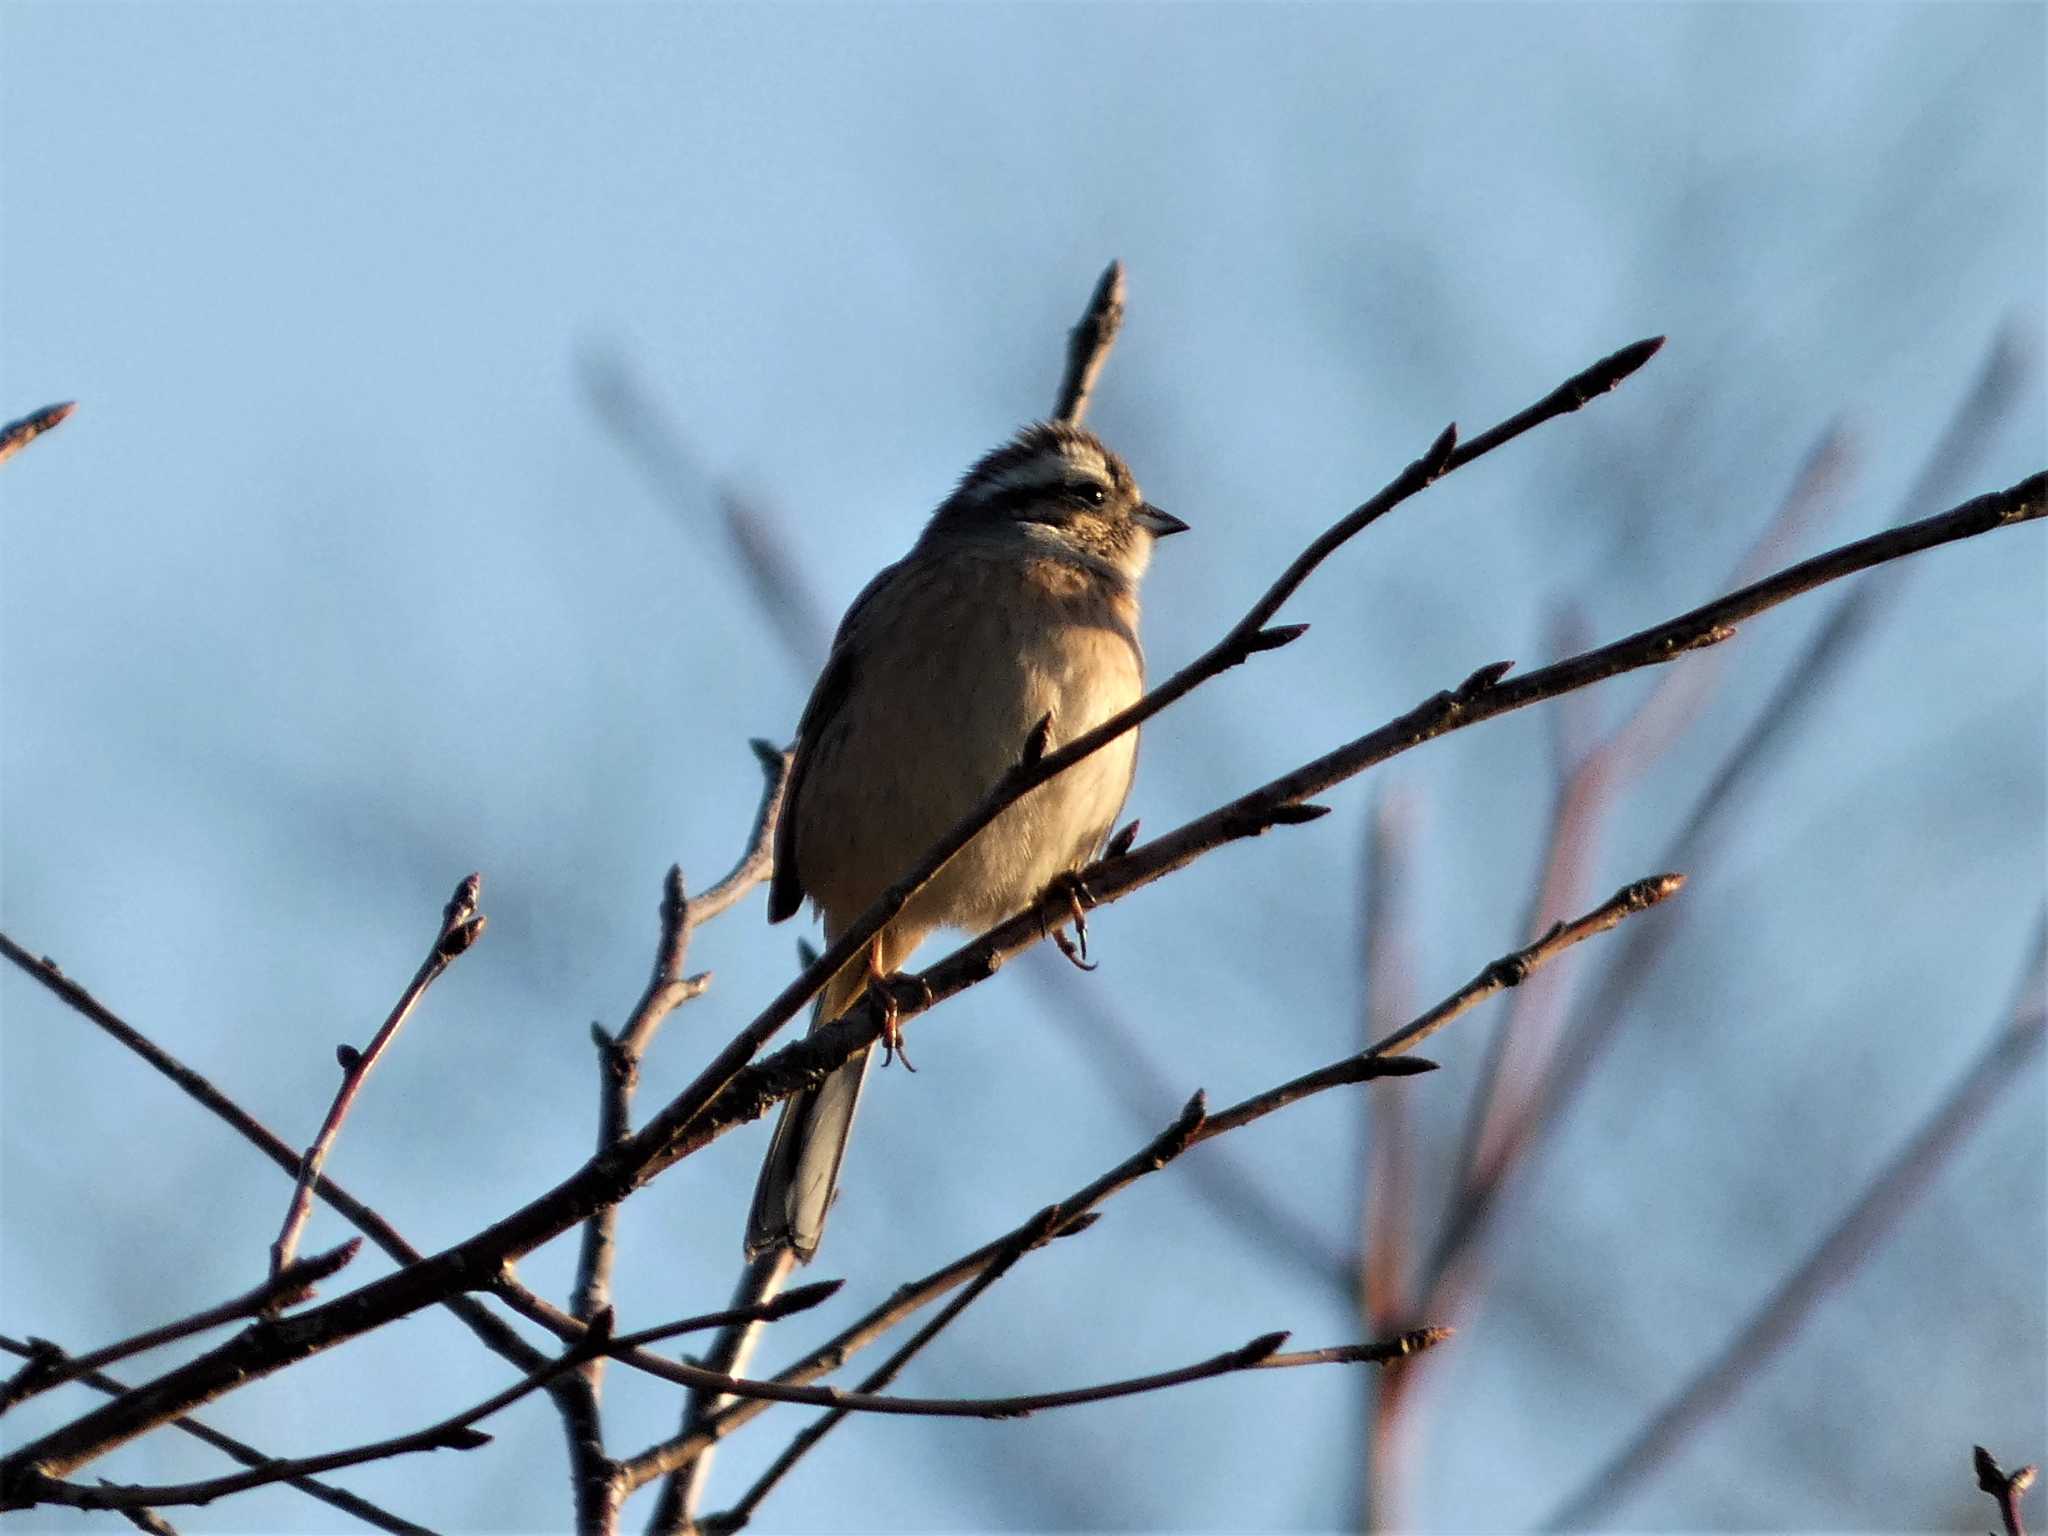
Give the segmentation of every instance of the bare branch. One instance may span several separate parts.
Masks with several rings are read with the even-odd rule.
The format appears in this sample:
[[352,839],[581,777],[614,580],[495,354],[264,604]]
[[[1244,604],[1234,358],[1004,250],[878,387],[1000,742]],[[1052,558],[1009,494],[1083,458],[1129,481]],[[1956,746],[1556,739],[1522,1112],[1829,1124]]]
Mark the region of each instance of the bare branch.
[[1731,1336],[1725,1347],[1671,1398],[1623,1448],[1561,1504],[1546,1522],[1546,1530],[1584,1530],[1606,1516],[1646,1477],[1666,1463],[1698,1427],[1713,1417],[1782,1350],[1826,1295],[1862,1265],[1968,1134],[1985,1120],[1993,1103],[2040,1049],[2048,1022],[2040,996],[2042,956],[2048,952],[2048,924],[2044,924],[2008,1020],[1963,1078],[1884,1167],[1831,1231]]
[[[1430,1260],[1423,1304],[1434,1315],[1459,1313],[1444,1292],[1469,1270],[1472,1250],[1485,1240],[1514,1171],[1565,1111],[1628,1013],[1628,1000],[1649,974],[1670,941],[1671,925],[1639,925],[1625,938],[1591,1001],[1581,1009],[1530,1088],[1524,1089],[1515,1121],[1500,1136],[1485,1181],[1466,1186]],[[1882,572],[1841,596],[1749,728],[1728,752],[1661,859],[1668,865],[1695,870],[1714,853],[1714,836],[1797,724],[1865,637],[1905,579],[1902,570]],[[1978,373],[1894,514],[1894,527],[1957,493],[1995,431],[2010,415],[2037,367],[2034,350],[2010,327],[1994,340]],[[1808,464],[1808,473],[1824,479],[1833,472],[1823,450]],[[1791,498],[1798,502],[1808,481],[1803,475]]]
[[[792,763],[789,753],[759,739],[751,743],[764,774],[763,792],[746,848],[730,872],[702,896],[688,898],[680,866],[672,867],[665,882],[655,963],[647,986],[616,1041],[596,1030],[603,1074],[599,1136],[600,1154],[623,1142],[630,1134],[630,1112],[641,1060],[660,1026],[674,1009],[703,991],[709,977],[685,975],[688,946],[696,926],[728,910],[772,872],[773,832]],[[590,1218],[580,1259],[574,1311],[577,1318],[586,1319],[609,1304],[609,1280],[616,1216],[610,1205]]]
[[[597,1156],[611,1152],[630,1138],[632,1104],[643,1058],[660,1026],[677,1007],[704,992],[710,977],[686,975],[687,948],[697,925],[730,909],[772,870],[774,828],[788,779],[791,755],[761,739],[751,743],[764,773],[763,794],[745,850],[726,877],[699,898],[688,898],[680,865],[669,869],[660,910],[660,935],[650,981],[616,1040],[595,1024],[591,1029],[599,1054],[600,1080]],[[560,1377],[550,1389],[568,1439],[579,1536],[602,1536],[614,1528],[623,1491],[605,1447],[600,1402],[606,1358],[601,1352],[588,1358],[576,1372]],[[570,1314],[558,1315],[564,1337],[575,1339],[587,1321],[610,1308],[619,1205],[607,1202],[585,1221]],[[641,1343],[687,1330],[684,1324],[637,1339]],[[548,1327],[557,1327],[557,1314],[541,1318]]]
[[0,1413],[44,1392],[94,1372],[97,1368],[233,1321],[267,1314],[309,1298],[316,1283],[339,1271],[358,1254],[362,1239],[356,1238],[323,1253],[294,1261],[248,1292],[190,1316],[158,1326],[83,1355],[52,1359],[38,1355],[0,1387]]
[[[1722,652],[1716,647],[1692,666],[1667,669],[1626,719],[1567,765],[1553,810],[1546,849],[1525,932],[1537,933],[1553,914],[1579,906],[1597,863],[1603,822],[1628,784],[1649,770],[1697,718],[1718,682]],[[1495,1030],[1473,1096],[1449,1203],[1454,1210],[1479,1184],[1499,1178],[1528,1136],[1527,1116],[1563,1020],[1570,982],[1562,971],[1521,992]],[[1725,584],[1732,590],[1757,581],[1837,502],[1850,451],[1841,429],[1830,427],[1810,449],[1773,515],[1734,566]],[[1434,1261],[1423,1286],[1433,1290],[1440,1273]],[[1688,865],[1685,858],[1671,858],[1670,865]]]
[[[0,955],[146,1062],[233,1129],[288,1175],[296,1177],[301,1165],[300,1154],[202,1075],[156,1044],[69,977],[48,957],[37,957],[0,932]],[[401,1266],[418,1263],[426,1257],[380,1214],[323,1174],[315,1180],[314,1192]],[[487,1346],[523,1372],[538,1368],[548,1358],[471,1296],[457,1292],[438,1299]],[[494,1281],[493,1292],[522,1311],[547,1312],[544,1302],[503,1274]]]
[[[1401,1357],[1433,1341],[1426,1330],[1383,1345],[1352,1346],[1336,1351],[1307,1351],[1297,1357],[1274,1358],[1288,1336],[1284,1331],[1263,1335],[1236,1349],[1175,1369],[1078,1388],[1012,1396],[969,1399],[882,1397],[812,1388],[781,1388],[782,1400],[812,1402],[845,1410],[911,1416],[1012,1419],[1047,1410],[1104,1401],[1161,1390],[1268,1365],[1347,1363]],[[628,1487],[638,1487],[683,1465],[695,1436],[678,1438],[622,1463],[621,1474]],[[761,1389],[766,1383],[734,1383],[739,1390]]]
[[[1043,1211],[1011,1232],[893,1293],[886,1302],[775,1379],[776,1384],[797,1387],[839,1368],[851,1356],[930,1303],[995,1264],[1082,1229],[1102,1203],[1131,1184],[1166,1167],[1190,1147],[1250,1123],[1313,1094],[1346,1084],[1434,1070],[1434,1063],[1398,1054],[1502,987],[1514,984],[1582,939],[1613,926],[1642,905],[1672,893],[1666,877],[1629,886],[1606,904],[1534,945],[1493,962],[1450,998],[1362,1052],[1210,1116],[1198,1092],[1172,1124],[1138,1151],[1053,1207],[1054,1221]],[[767,1407],[758,1400],[733,1404],[696,1432],[666,1444],[664,1451],[671,1467],[685,1465]],[[643,1366],[668,1379],[683,1380],[671,1362]]]
[[271,1249],[272,1273],[281,1273],[292,1260],[299,1237],[311,1213],[313,1190],[332,1146],[362,1087],[428,988],[483,932],[487,921],[477,910],[481,879],[474,872],[459,883],[444,909],[441,925],[427,955],[367,1048],[360,1052],[344,1045],[337,1050],[344,1074],[324,1122],[301,1160],[298,1179],[278,1236]]
[[76,402],[64,402],[43,408],[0,428],[0,464],[14,456],[39,436],[60,424],[76,411]]
[[[393,1536],[435,1536],[431,1529],[406,1520],[344,1489],[309,1477],[295,1476],[285,1480],[287,1485]],[[276,1459],[248,1444],[225,1434],[196,1419],[187,1417],[174,1420],[170,1426],[201,1441],[247,1467],[264,1467]],[[0,1334],[0,1349],[32,1360],[47,1359],[60,1364],[67,1358],[63,1350],[45,1340],[18,1341]],[[131,1389],[120,1381],[95,1369],[79,1374],[77,1382],[103,1394],[119,1397]]]
[[1085,417],[1096,382],[1124,322],[1126,291],[1125,273],[1121,261],[1112,261],[1104,270],[1090,298],[1086,311],[1070,332],[1065,370],[1053,412],[1055,419],[1079,425]]
[[[660,1170],[787,1093],[814,1081],[880,1036],[881,1022],[871,1001],[752,1069],[744,1063],[820,984],[815,968],[774,1002],[632,1140],[584,1165],[555,1188],[449,1250],[325,1305],[281,1321],[260,1344],[230,1343],[168,1374],[130,1398],[62,1427],[0,1462],[0,1478],[43,1463],[66,1472],[150,1427],[306,1354],[330,1347],[469,1285],[655,1176]],[[1127,894],[1215,848],[1275,824],[1275,812],[1426,740],[1632,669],[1663,663],[1732,634],[1732,625],[1827,581],[1933,546],[2041,517],[2048,476],[2039,475],[1938,516],[1846,545],[1637,635],[1503,683],[1498,666],[1480,670],[1459,692],[1441,694],[1401,718],[1115,861],[1091,867],[1086,879],[1098,903]],[[1030,946],[1052,914],[1033,908],[979,938],[926,974],[957,990],[987,976],[1006,955]],[[1069,747],[1050,754],[1034,769],[1004,777],[1020,794],[1039,782],[1030,776],[1064,767]],[[892,912],[893,892],[864,921]],[[923,1010],[907,998],[898,1017]]]
[[[860,1383],[856,1390],[864,1394],[883,1391],[904,1367],[1027,1253],[1051,1239],[1064,1220],[1059,1206],[1046,1208],[1003,1243],[1002,1249],[942,1310]],[[719,1530],[736,1530],[750,1519],[753,1511],[811,1449],[848,1416],[845,1409],[836,1409],[818,1417],[803,1429],[733,1507],[700,1523]]]
[[[414,1432],[352,1448],[300,1458],[276,1460],[243,1473],[192,1482],[148,1487],[105,1484],[96,1489],[63,1483],[34,1469],[26,1473],[22,1486],[34,1496],[27,1501],[85,1509],[126,1509],[156,1505],[201,1505],[249,1489],[370,1462],[443,1449],[474,1450],[490,1442],[491,1437],[471,1427],[575,1368],[609,1341],[609,1313],[594,1319],[585,1340],[514,1384],[469,1409]],[[0,1508],[22,1507],[13,1488],[0,1498]]]
[[[1883,615],[1906,579],[1903,567],[1846,591],[1834,604],[1802,654],[1721,765],[1673,844],[1672,861],[1692,868],[1713,827],[1768,764],[1812,699],[1823,697],[1832,679]],[[1979,372],[1894,514],[1892,526],[1904,528],[1927,510],[1963,494],[1974,468],[1996,431],[2005,423],[2037,369],[2034,349],[2014,326],[1996,337]]]
[[2020,1507],[2023,1496],[2036,1480],[2038,1468],[2030,1463],[2007,1475],[1984,1447],[1976,1445],[1973,1449],[1973,1460],[1979,1487],[1997,1502],[2006,1536],[2026,1536]]
[[748,1306],[728,1308],[618,1336],[607,1344],[605,1353],[617,1357],[676,1336],[741,1323],[769,1323],[809,1310],[828,1300],[842,1289],[845,1281],[834,1279],[792,1288],[764,1301]]

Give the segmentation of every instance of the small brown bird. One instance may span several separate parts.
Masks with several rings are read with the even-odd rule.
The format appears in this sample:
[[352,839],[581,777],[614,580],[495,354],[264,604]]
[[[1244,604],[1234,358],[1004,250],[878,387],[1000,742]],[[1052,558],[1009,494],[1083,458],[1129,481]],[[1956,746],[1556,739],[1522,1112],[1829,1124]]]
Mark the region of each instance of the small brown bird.
[[[1156,540],[1188,525],[1146,502],[1126,465],[1090,433],[1060,423],[1032,425],[978,462],[936,512],[908,556],[880,572],[849,608],[799,724],[794,761],[776,836],[769,918],[783,921],[808,897],[822,914],[828,943],[842,932],[978,802],[1019,757],[1035,726],[1050,715],[1050,751],[1138,700],[1143,688],[1137,589]],[[1116,820],[1132,781],[1137,743],[1133,731],[1022,798],[963,848],[821,992],[811,1027],[841,1017],[873,981],[896,974],[928,933],[944,926],[980,931],[1023,909],[1091,859]],[[863,1051],[814,1090],[786,1103],[757,1186],[745,1238],[749,1260],[780,1250],[808,1262],[819,1242],[869,1062]]]

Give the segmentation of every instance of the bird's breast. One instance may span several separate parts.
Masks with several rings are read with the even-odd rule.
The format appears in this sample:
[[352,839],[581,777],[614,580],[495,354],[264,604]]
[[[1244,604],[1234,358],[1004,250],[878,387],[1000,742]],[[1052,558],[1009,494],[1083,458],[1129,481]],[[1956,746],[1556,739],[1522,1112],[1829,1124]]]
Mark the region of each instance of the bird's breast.
[[[866,616],[877,622],[854,639],[854,671],[844,702],[813,744],[796,831],[806,887],[827,913],[850,921],[972,808],[1019,758],[1037,722],[1050,714],[1054,749],[1134,702],[1143,691],[1137,603],[1127,590],[1055,560],[961,558],[903,571],[900,592],[878,593]],[[1087,860],[1118,814],[1134,771],[1136,737],[1131,732],[1014,805],[951,862],[913,904],[920,925],[981,926],[998,920],[1032,901],[1054,876]]]

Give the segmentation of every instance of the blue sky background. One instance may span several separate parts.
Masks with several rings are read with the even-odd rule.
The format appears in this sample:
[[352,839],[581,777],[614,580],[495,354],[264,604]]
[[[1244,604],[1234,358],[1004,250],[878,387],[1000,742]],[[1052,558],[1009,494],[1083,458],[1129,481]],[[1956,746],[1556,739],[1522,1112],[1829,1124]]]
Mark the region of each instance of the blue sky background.
[[[330,1169],[425,1248],[460,1238],[573,1167],[592,1138],[591,1018],[618,1023],[644,979],[662,870],[713,880],[734,856],[757,791],[747,737],[791,732],[811,671],[777,645],[717,529],[717,482],[756,497],[836,613],[978,453],[1051,404],[1064,332],[1108,257],[1128,263],[1132,311],[1090,419],[1194,533],[1163,548],[1147,590],[1147,647],[1162,670],[1206,646],[1304,542],[1456,421],[1476,431],[1636,336],[1669,333],[1667,351],[1620,393],[1453,477],[1331,561],[1287,610],[1312,636],[1215,683],[1150,727],[1131,811],[1162,831],[1503,657],[1547,659],[1546,616],[1568,596],[1605,639],[1711,597],[1830,419],[1852,431],[1859,464],[1825,537],[1882,527],[2002,327],[2038,367],[2048,227],[2040,6],[858,7],[56,5],[9,2],[0,9],[0,415],[76,397],[79,415],[0,472],[0,894],[5,924],[296,1142],[310,1137],[334,1084],[333,1043],[366,1038],[415,964],[453,881],[480,868],[491,932],[437,989],[349,1123]],[[1723,1340],[1956,1080],[2002,1019],[2044,899],[2044,539],[2031,527],[1924,557],[1666,922],[1684,925],[1603,1072],[1513,1209],[1487,1304],[1441,1361],[1412,1518],[1428,1530],[1534,1525]],[[1364,782],[1316,826],[1233,848],[1095,918],[1098,975],[997,978],[918,1027],[920,1074],[878,1078],[818,1274],[852,1277],[844,1297],[763,1352],[776,1366],[910,1276],[987,1239],[1128,1153],[1197,1085],[1227,1102],[1355,1047]],[[1618,1516],[1655,1529],[1923,1529],[1987,1523],[1967,1447],[2035,1460],[2048,1440],[2042,1071],[2035,1061],[1889,1240],[1734,1404]],[[1275,1373],[1009,1424],[859,1422],[836,1433],[762,1513],[774,1530],[1339,1529],[1354,1519],[1365,1379],[1335,1370]],[[0,977],[0,1329],[87,1347],[252,1284],[288,1195],[276,1170],[20,976]],[[1178,1172],[1119,1198],[1095,1232],[1027,1262],[899,1382],[907,1393],[1014,1392],[1166,1367],[1283,1326],[1309,1346],[1358,1336],[1349,1297]],[[1545,720],[1527,712],[1425,749],[1372,776],[1417,806],[1416,987],[1430,1000],[1517,940],[1553,787]],[[393,1433],[494,1391],[505,1368],[435,1313],[236,1395],[213,1418],[281,1454]],[[632,1327],[722,1303],[763,1128],[693,1158],[628,1206],[619,1302]],[[540,1532],[568,1519],[560,1431],[538,1399],[495,1420],[490,1450],[372,1468],[343,1480],[436,1527]],[[1702,720],[1616,810],[1596,894],[1642,873],[1835,596],[1825,593],[1749,625]],[[1358,1104],[1331,1098],[1233,1139],[1271,1199],[1341,1256],[1354,1244]],[[793,940],[753,900],[698,938],[716,988],[667,1027],[642,1093],[654,1105],[791,974]],[[659,498],[592,405],[592,363],[631,370],[703,466],[696,506]],[[1105,1057],[1048,1015],[1064,996],[1114,1010],[1166,1065],[1175,1089],[1141,1117]],[[1443,1036],[1444,1073],[1412,1085],[1430,1169],[1448,1156],[1491,1020]],[[1949,500],[2016,481],[2048,456],[2033,373]],[[328,1530],[331,1512],[278,1491],[187,1514],[182,1530]],[[612,1373],[612,1440],[628,1453],[672,1427],[671,1394]],[[218,1471],[208,1455],[159,1435],[95,1469],[149,1482]],[[724,1454],[718,1492],[735,1495],[802,1417],[779,1409]],[[560,1296],[570,1244],[527,1260],[527,1279]],[[1647,684],[1622,679],[1597,699],[1609,721]],[[84,1396],[21,1411],[12,1440]]]

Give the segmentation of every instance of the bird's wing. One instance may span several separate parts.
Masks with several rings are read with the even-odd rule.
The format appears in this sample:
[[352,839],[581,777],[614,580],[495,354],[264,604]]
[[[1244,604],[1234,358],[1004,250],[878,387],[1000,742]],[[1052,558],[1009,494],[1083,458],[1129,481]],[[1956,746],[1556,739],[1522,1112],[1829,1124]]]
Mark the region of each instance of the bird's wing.
[[861,619],[872,599],[900,572],[902,561],[884,568],[857,596],[840,623],[829,654],[800,719],[789,778],[775,830],[773,852],[774,863],[769,892],[768,915],[770,922],[780,922],[797,913],[806,895],[797,858],[795,830],[811,752],[844,703],[854,685],[859,668]]

